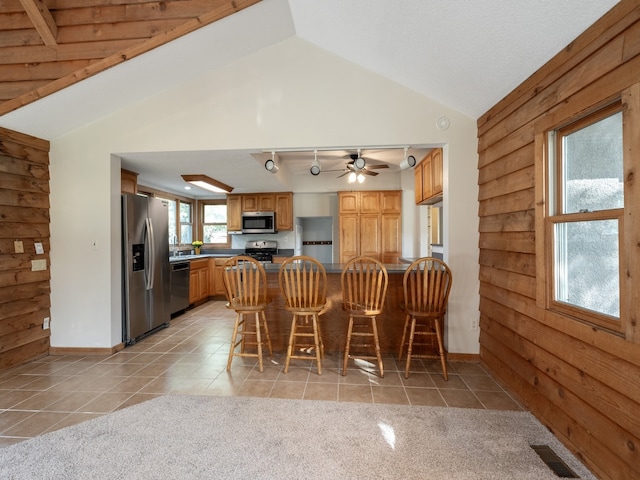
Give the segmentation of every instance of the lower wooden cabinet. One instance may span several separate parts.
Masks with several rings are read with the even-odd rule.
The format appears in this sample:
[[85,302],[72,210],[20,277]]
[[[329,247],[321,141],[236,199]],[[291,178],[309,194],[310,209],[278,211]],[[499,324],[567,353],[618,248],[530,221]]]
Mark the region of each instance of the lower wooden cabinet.
[[211,295],[225,296],[225,293],[223,277],[223,269],[222,267],[229,258],[214,258],[213,279],[213,283],[214,287],[212,291],[211,290]]
[[189,303],[192,304],[197,303],[208,299],[209,295],[209,258],[191,261],[190,268],[190,276]]

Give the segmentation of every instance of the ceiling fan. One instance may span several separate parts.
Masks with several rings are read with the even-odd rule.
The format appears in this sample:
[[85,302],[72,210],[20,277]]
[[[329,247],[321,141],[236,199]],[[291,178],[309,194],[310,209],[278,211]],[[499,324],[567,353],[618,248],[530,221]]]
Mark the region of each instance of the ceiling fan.
[[375,164],[367,163],[367,159],[360,154],[360,150],[358,150],[358,154],[349,154],[350,161],[348,161],[342,174],[338,176],[338,178],[350,174],[350,173],[361,174],[372,176],[377,176],[379,172],[373,170],[389,168],[389,164]]

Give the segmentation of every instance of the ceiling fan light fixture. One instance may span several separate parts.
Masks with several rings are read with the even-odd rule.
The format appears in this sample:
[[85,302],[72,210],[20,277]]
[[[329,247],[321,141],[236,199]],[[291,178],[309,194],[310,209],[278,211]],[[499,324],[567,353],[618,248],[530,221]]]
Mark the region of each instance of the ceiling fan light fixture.
[[357,176],[357,179],[358,183],[363,183],[365,180],[365,176],[361,173],[360,172]]
[[272,154],[271,159],[268,159],[265,163],[265,169],[270,172],[274,174],[278,172],[279,168],[277,164],[277,158],[275,152],[272,152]]
[[203,189],[216,193],[229,193],[233,191],[233,187],[225,184],[212,178],[202,174],[197,174],[193,175],[181,175],[184,180],[189,183]]
[[353,183],[355,182],[357,178],[357,174],[353,171],[348,174],[347,179],[348,183],[352,184]]

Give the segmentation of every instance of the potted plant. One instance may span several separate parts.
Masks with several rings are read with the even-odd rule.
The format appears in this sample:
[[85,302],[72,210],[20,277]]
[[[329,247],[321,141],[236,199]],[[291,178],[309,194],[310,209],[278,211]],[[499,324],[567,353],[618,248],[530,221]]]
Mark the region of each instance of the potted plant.
[[194,251],[196,255],[199,255],[201,252],[201,248],[203,244],[203,242],[198,240],[192,242],[192,246],[194,247]]

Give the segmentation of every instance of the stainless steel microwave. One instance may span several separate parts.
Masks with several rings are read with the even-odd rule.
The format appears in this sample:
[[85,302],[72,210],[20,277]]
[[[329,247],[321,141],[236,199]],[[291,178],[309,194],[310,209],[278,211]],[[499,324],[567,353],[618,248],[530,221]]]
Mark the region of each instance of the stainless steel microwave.
[[271,211],[265,211],[261,212],[243,212],[242,217],[242,234],[256,234],[277,233],[275,219],[275,212]]

